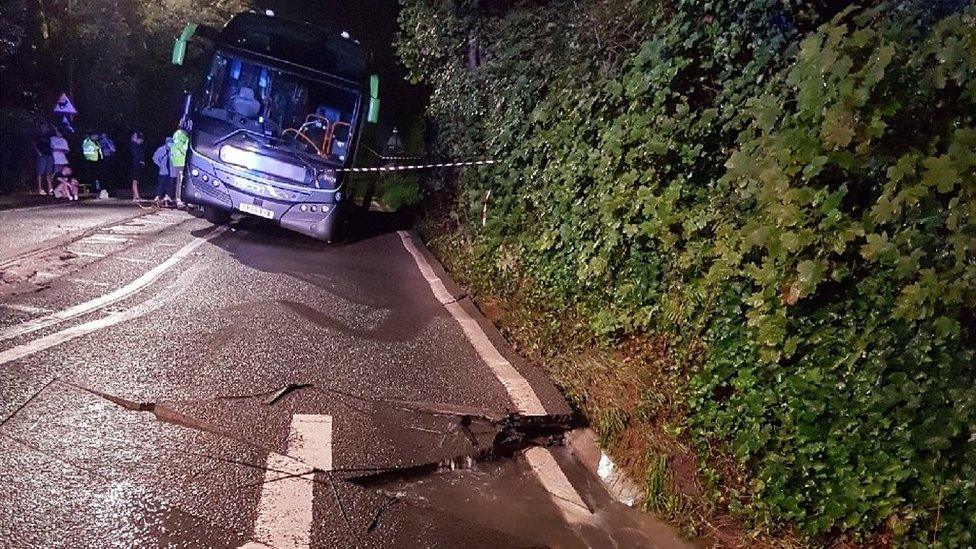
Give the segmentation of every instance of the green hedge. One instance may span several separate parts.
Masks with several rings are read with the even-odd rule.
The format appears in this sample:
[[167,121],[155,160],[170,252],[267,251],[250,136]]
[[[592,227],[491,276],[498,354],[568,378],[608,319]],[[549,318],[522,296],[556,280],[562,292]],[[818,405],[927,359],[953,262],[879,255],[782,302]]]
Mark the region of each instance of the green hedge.
[[[976,9],[963,2],[896,2],[839,11],[766,0],[649,2],[620,0],[588,5],[562,1],[488,8],[478,2],[409,0],[401,12],[399,52],[416,80],[433,85],[430,113],[437,122],[445,155],[499,157],[501,166],[465,172],[458,186],[460,217],[501,281],[527,275],[557,303],[574,307],[607,339],[638,333],[668,333],[689,373],[685,394],[690,432],[701,448],[733,453],[750,473],[747,493],[735,494],[741,513],[761,525],[792,521],[809,535],[885,531],[902,543],[933,543],[954,547],[976,544],[976,200]],[[490,188],[488,224],[481,226],[482,199]]]

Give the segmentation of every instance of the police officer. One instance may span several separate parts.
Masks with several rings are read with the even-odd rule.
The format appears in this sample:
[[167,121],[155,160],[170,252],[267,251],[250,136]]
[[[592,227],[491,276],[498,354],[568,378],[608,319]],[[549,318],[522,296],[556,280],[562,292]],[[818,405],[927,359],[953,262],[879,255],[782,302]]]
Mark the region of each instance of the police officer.
[[189,142],[189,135],[183,128],[183,120],[172,136],[173,143],[170,149],[170,157],[171,175],[175,180],[175,199],[177,208],[182,208],[184,204],[182,200],[183,176]]
[[101,168],[103,156],[103,152],[98,140],[98,134],[92,129],[87,132],[86,137],[82,143],[82,151],[85,162],[85,173],[87,178],[90,179],[96,192],[100,191],[102,187],[101,176],[102,178]]

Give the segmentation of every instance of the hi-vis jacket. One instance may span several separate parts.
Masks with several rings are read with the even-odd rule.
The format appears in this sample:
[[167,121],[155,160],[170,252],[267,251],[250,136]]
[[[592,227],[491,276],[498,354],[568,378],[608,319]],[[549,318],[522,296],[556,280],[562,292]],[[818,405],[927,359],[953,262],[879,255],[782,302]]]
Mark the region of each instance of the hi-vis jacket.
[[173,143],[170,149],[170,163],[175,168],[180,168],[184,167],[186,158],[189,141],[189,135],[181,128],[176,130],[172,137]]
[[101,160],[103,156],[101,148],[97,141],[89,137],[86,137],[82,144],[83,157],[88,161],[92,161],[93,162]]

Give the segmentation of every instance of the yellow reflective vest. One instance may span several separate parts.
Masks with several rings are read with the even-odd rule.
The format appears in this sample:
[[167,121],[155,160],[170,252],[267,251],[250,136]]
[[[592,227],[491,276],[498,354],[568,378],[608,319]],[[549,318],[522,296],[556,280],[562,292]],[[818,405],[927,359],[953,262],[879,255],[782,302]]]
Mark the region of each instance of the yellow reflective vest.
[[189,141],[189,135],[181,127],[172,135],[173,143],[170,149],[170,163],[175,168],[181,168],[185,166],[187,152]]
[[82,144],[83,155],[86,160],[94,162],[99,161],[102,157],[102,151],[100,146],[97,141],[90,138],[85,138]]

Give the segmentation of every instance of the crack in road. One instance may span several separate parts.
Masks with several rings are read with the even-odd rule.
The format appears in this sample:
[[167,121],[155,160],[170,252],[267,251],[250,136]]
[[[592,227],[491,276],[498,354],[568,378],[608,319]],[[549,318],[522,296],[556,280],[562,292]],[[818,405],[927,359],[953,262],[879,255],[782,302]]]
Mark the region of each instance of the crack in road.
[[[514,412],[498,415],[454,405],[393,400],[375,399],[344,393],[355,398],[379,404],[400,404],[405,410],[457,418],[452,426],[472,445],[472,450],[443,459],[410,465],[393,465],[362,468],[332,468],[333,473],[363,473],[342,479],[361,486],[377,486],[393,481],[399,481],[447,470],[469,469],[473,464],[500,459],[510,459],[523,450],[532,446],[549,447],[561,445],[565,433],[583,426],[581,418],[571,415],[526,416]],[[156,402],[139,402],[85,386],[76,382],[54,378],[45,387],[57,381],[98,397],[129,411],[152,413],[158,421],[205,432],[267,451],[284,455],[308,467],[308,472],[327,472],[247,438],[241,437],[207,421],[198,419]],[[308,383],[292,383],[272,393],[279,398],[295,390],[314,386]],[[247,396],[217,397],[219,399],[256,397],[270,395],[272,390]],[[230,460],[223,460],[266,470],[265,466]],[[37,391],[21,408],[41,392]],[[415,426],[400,425],[407,430]]]
[[[385,515],[397,502],[424,508],[428,502],[409,495],[412,485],[420,486],[426,478],[472,469],[477,465],[513,461],[523,452],[533,447],[546,449],[564,444],[565,433],[582,426],[581,417],[570,415],[527,416],[514,412],[495,412],[451,404],[370,398],[327,388],[320,388],[308,383],[290,383],[274,391],[270,390],[247,396],[252,398],[263,397],[265,404],[298,390],[313,388],[332,393],[340,392],[352,398],[380,406],[376,413],[391,409],[431,416],[452,418],[445,436],[455,436],[465,441],[469,449],[444,458],[411,464],[394,464],[369,467],[341,467],[324,470],[292,456],[233,433],[210,422],[196,418],[158,402],[141,402],[89,387],[74,381],[54,378],[23,404],[22,408],[53,383],[59,382],[104,400],[126,411],[152,414],[157,421],[204,432],[287,458],[298,468],[290,470],[213,455],[190,453],[199,457],[278,474],[273,479],[238,487],[247,488],[302,477],[328,487],[342,516],[350,543],[359,547],[364,546],[359,534],[375,532]],[[338,480],[385,496],[382,504],[372,510],[358,512],[363,521],[351,521],[344,501],[336,485]],[[587,502],[571,501],[554,493],[550,496],[581,508],[581,512],[594,513]],[[493,477],[509,468],[492,466],[487,469]],[[406,421],[397,425],[408,430],[415,426]],[[216,402],[229,398],[217,396],[210,400]],[[398,487],[392,493],[389,487]]]

